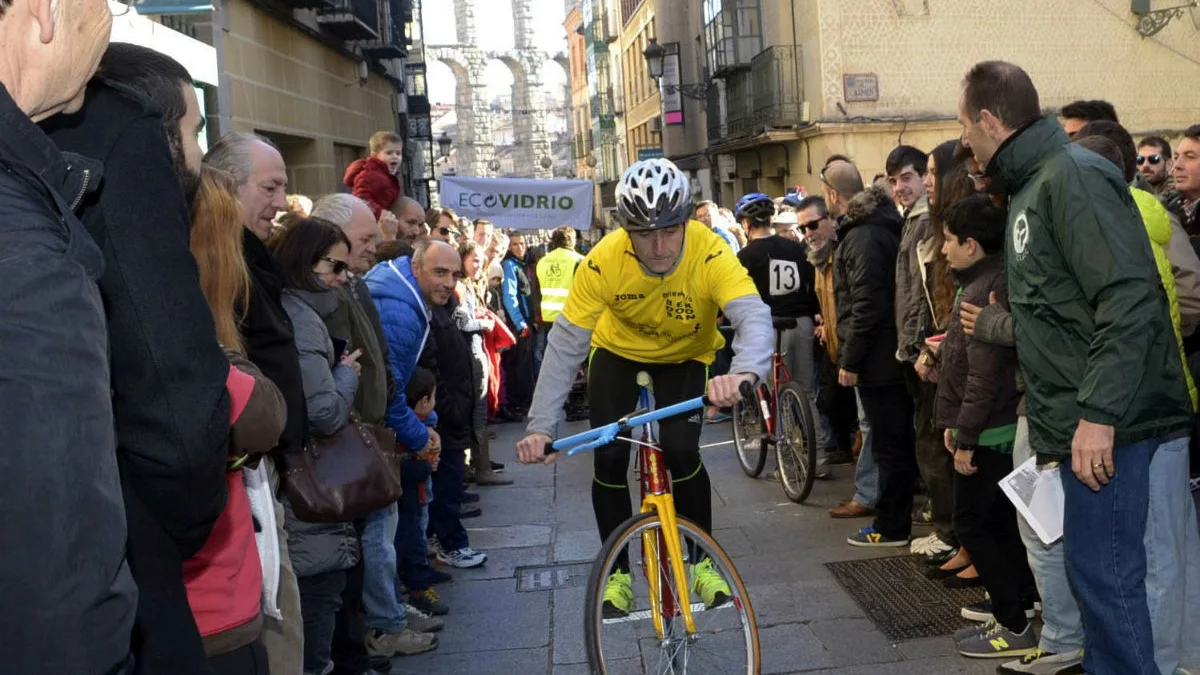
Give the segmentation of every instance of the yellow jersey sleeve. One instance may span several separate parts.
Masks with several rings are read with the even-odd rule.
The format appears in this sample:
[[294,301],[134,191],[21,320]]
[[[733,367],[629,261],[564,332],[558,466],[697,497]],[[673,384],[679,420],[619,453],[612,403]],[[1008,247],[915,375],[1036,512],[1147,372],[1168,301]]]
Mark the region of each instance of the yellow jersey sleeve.
[[576,272],[562,313],[574,325],[589,331],[595,330],[597,324],[606,307],[604,285],[600,267],[589,254],[580,264]]

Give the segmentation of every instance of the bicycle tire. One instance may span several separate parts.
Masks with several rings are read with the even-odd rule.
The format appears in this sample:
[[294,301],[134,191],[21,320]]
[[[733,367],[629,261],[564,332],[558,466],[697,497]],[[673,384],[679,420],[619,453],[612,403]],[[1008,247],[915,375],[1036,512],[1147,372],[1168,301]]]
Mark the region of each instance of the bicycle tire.
[[[758,401],[743,398],[736,403],[732,411],[733,417],[732,421],[734,442],[739,464],[746,475],[755,479],[763,472],[767,459],[767,425],[761,414]],[[749,437],[752,433],[748,427],[755,428],[760,438],[752,441]]]
[[[786,496],[794,503],[803,503],[811,492],[816,472],[816,458],[815,422],[810,402],[799,385],[793,382],[782,383],[779,393],[777,414],[778,438],[776,445],[777,462],[780,472],[780,483]],[[797,468],[802,468],[801,472],[789,471],[790,462],[785,462],[785,453],[791,453]],[[794,421],[800,421],[799,438],[801,445],[797,447],[797,437],[790,428]],[[799,416],[794,418],[792,413],[799,410]]]
[[[624,522],[608,536],[590,570],[585,596],[584,629],[585,652],[592,675],[608,675],[600,640],[600,630],[603,623],[603,596],[608,570],[613,566],[616,556],[630,543],[641,537],[641,533],[651,525],[650,521],[661,523],[657,512],[638,513]],[[701,551],[711,558],[733,591],[734,597],[740,599],[741,611],[746,621],[747,631],[747,675],[761,675],[760,641],[754,613],[743,581],[729,557],[715,540],[692,521],[677,514],[677,528],[693,539]],[[737,675],[732,672],[721,675]],[[631,567],[637,564],[631,560]]]

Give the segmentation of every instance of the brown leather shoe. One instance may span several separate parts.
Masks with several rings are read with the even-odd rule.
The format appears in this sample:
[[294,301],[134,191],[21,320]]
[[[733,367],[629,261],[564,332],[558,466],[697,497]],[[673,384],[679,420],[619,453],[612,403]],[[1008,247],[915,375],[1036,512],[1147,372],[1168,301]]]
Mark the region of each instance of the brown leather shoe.
[[871,516],[874,514],[874,510],[866,507],[858,502],[852,500],[829,510],[828,512],[831,518],[840,519],[855,518]]

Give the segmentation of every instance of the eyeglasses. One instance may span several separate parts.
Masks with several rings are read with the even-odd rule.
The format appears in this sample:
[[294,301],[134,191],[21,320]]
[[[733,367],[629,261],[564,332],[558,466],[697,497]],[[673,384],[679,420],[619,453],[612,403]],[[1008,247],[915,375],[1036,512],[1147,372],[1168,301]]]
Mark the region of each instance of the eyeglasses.
[[1139,166],[1147,162],[1151,165],[1158,165],[1163,159],[1160,154],[1155,154],[1147,156],[1140,155],[1136,156],[1136,162]]
[[139,0],[117,0],[118,6],[112,9],[112,16],[117,17],[124,16],[129,13],[132,8]]
[[323,257],[320,259],[332,265],[332,274],[336,276],[341,274],[347,271],[349,266],[347,261],[339,260],[327,257]]
[[986,174],[982,172],[978,173],[974,173],[968,172],[967,175],[970,180],[977,182],[981,182],[986,178]]
[[822,216],[822,217],[803,223],[798,224],[798,228],[804,232],[813,232],[819,229],[821,225],[821,222],[828,216]]

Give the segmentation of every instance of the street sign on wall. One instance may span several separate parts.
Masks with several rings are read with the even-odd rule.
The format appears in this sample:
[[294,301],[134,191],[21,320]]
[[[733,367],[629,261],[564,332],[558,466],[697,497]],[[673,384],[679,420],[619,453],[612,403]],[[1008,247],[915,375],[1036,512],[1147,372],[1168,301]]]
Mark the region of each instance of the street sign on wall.
[[871,102],[879,100],[879,89],[878,76],[873,73],[843,74],[844,96],[846,103],[857,102]]
[[637,150],[637,157],[638,161],[650,159],[655,159],[664,157],[664,153],[662,147],[658,147],[654,148],[643,148]]

